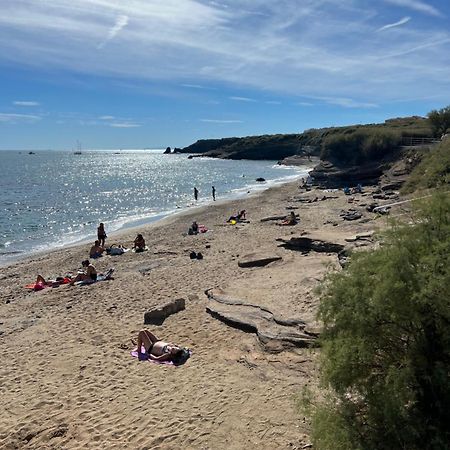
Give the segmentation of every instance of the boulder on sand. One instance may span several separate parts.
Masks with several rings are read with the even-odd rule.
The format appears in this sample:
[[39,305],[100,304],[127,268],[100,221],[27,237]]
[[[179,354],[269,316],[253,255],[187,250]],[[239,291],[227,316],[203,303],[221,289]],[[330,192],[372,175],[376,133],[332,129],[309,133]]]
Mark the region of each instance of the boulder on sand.
[[333,253],[339,253],[345,249],[344,245],[338,243],[328,242],[323,240],[310,237],[293,237],[288,240],[280,239],[276,239],[281,242],[280,247],[283,247],[287,249],[300,251],[305,252],[314,251],[318,252]]
[[278,261],[282,259],[282,257],[277,255],[259,254],[254,253],[247,255],[243,256],[238,262],[238,266],[242,268],[255,267],[262,267],[275,261]]
[[157,306],[144,314],[144,324],[161,325],[167,317],[180,311],[185,309],[185,298],[179,298]]

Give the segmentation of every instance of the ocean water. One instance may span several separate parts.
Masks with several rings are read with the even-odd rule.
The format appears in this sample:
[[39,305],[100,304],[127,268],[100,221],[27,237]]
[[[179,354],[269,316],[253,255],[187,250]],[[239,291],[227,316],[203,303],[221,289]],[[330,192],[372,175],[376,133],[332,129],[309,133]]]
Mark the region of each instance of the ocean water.
[[[0,179],[0,266],[23,256],[95,238],[98,224],[104,222],[107,234],[127,227],[148,223],[191,206],[205,204],[212,201],[211,186],[215,186],[217,200],[228,199],[266,188],[275,183],[281,183],[306,175],[306,168],[278,166],[275,161],[222,160],[209,158],[198,158],[188,159],[188,155],[163,155],[161,150],[128,150],[124,151],[85,151],[80,155],[65,151],[36,151],[34,155],[24,151],[0,151],[0,164],[2,175]],[[199,191],[199,199],[194,203],[193,192],[194,185]],[[255,181],[257,177],[264,177],[268,182],[262,184]]]

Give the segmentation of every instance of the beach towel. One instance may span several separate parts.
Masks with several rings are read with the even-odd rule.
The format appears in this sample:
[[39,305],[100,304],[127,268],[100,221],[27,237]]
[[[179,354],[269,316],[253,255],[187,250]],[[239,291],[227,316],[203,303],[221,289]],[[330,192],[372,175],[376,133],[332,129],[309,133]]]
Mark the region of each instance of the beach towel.
[[78,286],[89,285],[97,282],[102,281],[110,280],[113,273],[115,269],[111,268],[104,274],[102,274],[98,275],[96,280],[89,279],[75,282],[74,284]]
[[[148,361],[155,364],[162,365],[166,365],[176,367],[180,366],[186,363],[186,362],[190,357],[192,355],[192,351],[189,349],[184,349],[188,351],[188,354],[186,358],[181,362],[177,364],[176,364],[172,361],[157,361],[150,359],[146,360]],[[136,347],[132,352],[131,350],[131,356],[138,358],[138,354],[137,349]],[[141,353],[145,353],[145,349],[143,346],[141,349]]]

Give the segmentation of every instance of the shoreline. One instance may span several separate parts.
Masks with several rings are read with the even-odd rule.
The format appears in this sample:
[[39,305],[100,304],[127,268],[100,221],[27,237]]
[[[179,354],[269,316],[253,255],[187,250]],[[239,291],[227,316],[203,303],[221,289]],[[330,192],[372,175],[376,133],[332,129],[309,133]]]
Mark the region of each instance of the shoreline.
[[[229,326],[210,315],[206,309],[211,303],[204,294],[207,289],[220,289],[237,300],[273,311],[276,316],[301,319],[314,329],[318,301],[315,289],[328,271],[339,267],[337,255],[332,253],[304,253],[281,248],[280,241],[307,234],[344,245],[349,236],[378,229],[384,225],[367,212],[359,222],[347,222],[340,218],[340,211],[354,206],[362,211],[366,194],[357,194],[352,205],[342,192],[329,192],[314,188],[308,192],[298,189],[298,182],[293,181],[245,198],[221,202],[186,211],[138,229],[146,239],[148,252],[101,257],[93,262],[100,273],[115,266],[114,280],[78,287],[62,286],[31,293],[22,287],[41,273],[46,277],[76,270],[87,254],[90,244],[61,249],[2,268],[0,279],[0,360],[3,381],[0,388],[5,407],[0,416],[0,447],[91,449],[162,448],[273,449],[309,445],[309,424],[297,410],[296,400],[304,385],[314,387],[317,380],[317,350],[283,345],[277,341],[263,342],[255,335]],[[194,354],[184,366],[177,368],[136,361],[130,354],[145,312],[176,298],[185,298],[186,309],[168,317],[161,326],[148,326],[157,336],[190,348]],[[237,262],[254,253],[282,258],[264,267],[241,268]],[[300,223],[293,227],[280,227],[273,221],[260,221],[267,217],[289,213],[293,208],[300,216]],[[224,221],[238,209],[247,209],[249,222],[230,226]],[[185,235],[193,219],[206,225],[210,231],[196,236]],[[135,237],[133,229],[113,235],[125,244]],[[203,253],[203,260],[190,260],[190,251]],[[309,197],[312,202],[299,201]]]
[[[229,193],[226,197],[215,202],[211,200],[207,200],[198,205],[193,204],[165,212],[155,213],[154,215],[139,219],[125,219],[125,222],[117,229],[108,234],[109,240],[121,234],[140,229],[160,222],[170,217],[179,215],[197,208],[203,208],[219,202],[231,202],[235,200],[246,198],[255,195],[260,195],[267,190],[271,188],[296,181],[305,176],[304,172],[308,173],[314,166],[301,165],[303,166],[287,166],[298,170],[299,174],[272,180],[266,185],[250,184],[244,187]],[[96,239],[96,235],[92,234],[67,244],[49,245],[47,248],[36,250],[26,254],[21,252],[11,253],[4,253],[4,255],[15,255],[10,258],[5,257],[5,260],[0,260],[0,269],[37,257],[41,257],[49,253],[56,252],[65,248],[71,248],[91,243]],[[243,192],[247,190],[247,193]],[[142,222],[139,224],[135,223]]]

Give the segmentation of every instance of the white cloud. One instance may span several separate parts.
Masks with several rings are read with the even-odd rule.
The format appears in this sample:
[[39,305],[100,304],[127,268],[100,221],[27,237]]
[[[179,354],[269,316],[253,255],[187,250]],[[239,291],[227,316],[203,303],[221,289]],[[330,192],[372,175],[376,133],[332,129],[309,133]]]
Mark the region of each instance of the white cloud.
[[399,26],[404,24],[410,21],[411,19],[411,18],[407,16],[408,17],[403,17],[403,18],[396,22],[385,25],[381,27],[376,30],[378,32],[382,31]]
[[110,29],[106,38],[96,47],[99,49],[103,48],[106,44],[108,42],[117,36],[117,35],[128,23],[129,18],[125,15],[119,15],[116,19],[115,25]]
[[212,123],[223,124],[242,123],[244,122],[240,120],[230,120],[212,119],[200,119],[201,122]]
[[431,5],[422,1],[418,0],[383,0],[386,2],[394,5],[411,9],[421,13],[427,14],[433,16],[439,17],[444,16],[438,9]]
[[347,108],[374,108],[378,107],[378,105],[374,103],[368,103],[360,102],[350,98],[323,98],[324,101],[329,104],[340,106]]
[[104,115],[99,117],[100,120],[106,120],[104,121],[114,120],[115,118],[114,116],[110,115]]
[[41,120],[41,117],[36,115],[22,114],[0,113],[0,122],[7,122],[11,123],[24,122],[32,122],[36,121]]
[[264,103],[268,104],[275,105],[279,105],[282,103],[279,101],[267,101]]
[[[223,84],[244,96],[231,98],[236,101],[253,101],[244,95],[246,88],[264,93],[264,99],[280,94],[306,98],[328,97],[354,100],[341,102],[342,106],[398,101],[419,92],[425,97],[450,91],[449,72],[450,34],[448,24],[439,10],[421,0],[385,0],[378,2],[363,0],[303,0],[297,3],[289,0],[221,0],[220,4],[197,0],[130,0],[123,2],[104,0],[54,0],[48,3],[37,0],[18,0],[4,3],[0,17],[0,63],[41,69],[49,73],[60,70],[93,76],[122,79],[116,83],[141,86],[143,91],[162,86],[163,95],[175,95],[170,87],[183,85],[195,89],[212,89]],[[392,17],[392,4],[429,15],[427,22],[415,21],[415,27],[402,27],[403,23],[380,23],[380,17]],[[386,32],[373,33],[395,27],[396,39]],[[103,51],[95,51],[99,42]],[[106,45],[113,38],[114,46]]]
[[246,102],[256,102],[256,100],[251,98],[245,97],[235,96],[231,96],[228,98],[235,101]]
[[133,128],[140,127],[141,125],[136,123],[128,122],[114,122],[109,124],[109,126],[116,128]]
[[14,101],[13,104],[17,106],[38,106],[40,105],[39,102],[33,101]]

